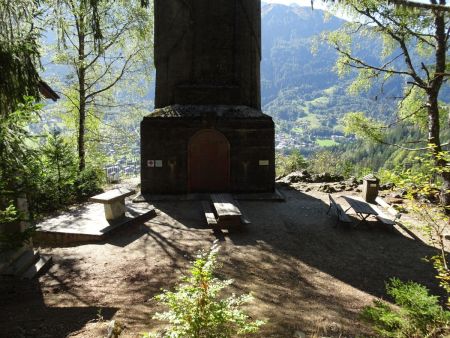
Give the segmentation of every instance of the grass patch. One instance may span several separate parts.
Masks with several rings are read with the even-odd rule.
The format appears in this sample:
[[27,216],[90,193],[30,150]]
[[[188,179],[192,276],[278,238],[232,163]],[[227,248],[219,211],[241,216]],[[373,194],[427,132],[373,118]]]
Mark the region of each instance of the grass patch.
[[319,146],[324,147],[330,147],[334,146],[338,144],[337,142],[331,139],[316,139],[316,142]]

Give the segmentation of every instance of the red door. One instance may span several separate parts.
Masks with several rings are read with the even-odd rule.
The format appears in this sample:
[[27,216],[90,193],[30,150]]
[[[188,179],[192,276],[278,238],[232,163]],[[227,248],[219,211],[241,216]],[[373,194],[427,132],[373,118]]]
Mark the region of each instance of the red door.
[[228,141],[223,134],[213,129],[206,129],[198,132],[189,140],[188,161],[188,166],[189,188],[190,192],[223,192],[229,190],[230,172],[230,146]]

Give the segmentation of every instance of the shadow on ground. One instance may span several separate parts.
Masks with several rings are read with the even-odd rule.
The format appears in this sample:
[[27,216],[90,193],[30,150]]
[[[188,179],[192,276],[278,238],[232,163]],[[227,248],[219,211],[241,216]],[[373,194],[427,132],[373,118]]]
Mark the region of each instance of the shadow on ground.
[[[12,338],[18,328],[45,330],[51,326],[48,337],[64,336],[68,333],[86,329],[87,322],[94,320],[99,308],[106,320],[112,317],[123,322],[128,326],[124,337],[134,337],[147,328],[158,327],[162,324],[151,319],[151,314],[161,310],[151,298],[163,288],[172,288],[186,270],[198,249],[207,249],[216,238],[221,244],[219,275],[225,279],[234,278],[232,290],[237,293],[252,292],[256,301],[248,308],[255,317],[270,319],[257,337],[290,337],[296,329],[311,333],[327,323],[337,324],[347,336],[371,334],[367,326],[359,321],[359,312],[376,297],[385,297],[385,281],[392,277],[420,282],[439,294],[434,269],[422,258],[436,254],[435,250],[418,239],[407,235],[402,229],[388,229],[375,222],[356,228],[335,227],[335,215],[327,216],[326,195],[318,193],[307,194],[294,190],[282,189],[287,202],[253,201],[240,201],[241,208],[252,223],[239,231],[215,231],[207,227],[200,201],[163,201],[153,203],[158,210],[157,215],[143,224],[130,226],[118,231],[105,241],[100,243],[67,247],[42,249],[53,256],[55,264],[46,275],[31,283],[10,281],[2,284],[0,291],[0,329],[10,330]],[[80,334],[80,338],[96,335]]]
[[[321,199],[295,190],[283,189],[286,203],[241,201],[240,205],[252,223],[240,231],[209,231],[213,238],[221,240],[223,268],[221,272],[224,278],[235,279],[235,290],[239,292],[254,292],[261,305],[258,310],[271,320],[267,334],[276,333],[290,334],[298,327],[319,326],[324,319],[333,322],[340,321],[341,325],[366,334],[364,327],[358,329],[356,324],[361,308],[371,303],[371,296],[386,298],[385,284],[388,279],[394,277],[418,282],[428,287],[434,294],[443,295],[435,276],[437,271],[423,258],[435,255],[437,251],[416,237],[406,235],[404,229],[388,227],[373,220],[355,227],[336,226],[336,215],[327,215],[328,204]],[[200,226],[197,214],[202,214],[200,203],[186,205],[182,203],[158,203],[157,208],[194,231],[207,225]],[[160,243],[167,241],[183,253],[185,243],[172,242],[167,238]],[[321,198],[326,199],[326,195],[322,194]]]
[[[113,307],[90,306],[88,300],[84,300],[82,306],[69,306],[65,303],[60,306],[46,306],[44,299],[45,296],[38,280],[19,280],[12,277],[0,276],[0,301],[2,305],[0,308],[0,331],[2,337],[12,337],[16,338],[23,337],[57,338],[66,337],[81,330],[89,323],[101,320],[106,321],[110,320],[116,313],[118,309]],[[62,284],[53,290],[54,293],[72,292]]]

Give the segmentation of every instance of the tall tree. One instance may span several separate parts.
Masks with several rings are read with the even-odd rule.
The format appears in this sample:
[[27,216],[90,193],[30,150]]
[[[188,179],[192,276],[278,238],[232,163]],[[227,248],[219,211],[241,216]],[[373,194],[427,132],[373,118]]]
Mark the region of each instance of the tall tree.
[[[121,84],[130,84],[141,85],[145,82],[143,76],[151,75],[152,51],[152,22],[151,9],[141,7],[141,1],[118,1],[96,0],[95,11],[91,11],[90,0],[48,0],[48,12],[51,23],[58,33],[58,43],[53,59],[55,63],[69,66],[69,73],[65,80],[66,87],[63,91],[66,101],[67,112],[76,114],[77,140],[79,171],[84,170],[86,165],[86,141],[95,139],[95,130],[89,130],[89,119],[96,125],[104,118],[102,114],[110,108],[116,105],[118,100],[123,100],[124,93],[120,94],[113,91]],[[89,23],[96,22],[97,26]]]
[[32,96],[38,99],[38,91],[39,77],[38,72],[40,65],[40,56],[38,48],[39,29],[36,20],[39,15],[39,5],[37,0],[20,0],[16,1],[8,0],[0,0],[0,118],[5,118],[7,114],[11,113],[17,108],[19,104],[25,102],[24,96]]
[[[440,107],[439,96],[450,74],[450,65],[447,60],[450,30],[449,21],[450,8],[446,6],[446,0],[432,0],[428,3],[417,3],[412,1],[356,0],[344,0],[335,3],[331,6],[351,17],[352,21],[347,24],[339,31],[328,34],[327,39],[337,51],[339,55],[336,67],[341,76],[353,71],[357,72],[358,76],[350,88],[351,91],[368,90],[374,82],[382,85],[393,77],[401,77],[404,81],[404,94],[399,103],[397,120],[389,126],[405,123],[423,124],[426,129],[427,140],[417,140],[418,144],[423,143],[416,148],[405,147],[405,145],[395,145],[409,150],[428,151],[434,159],[436,165],[444,169],[450,164],[441,154],[448,142],[442,142],[442,121],[446,112]],[[388,127],[381,123],[374,124],[359,112],[348,116],[346,121],[351,129],[358,134],[383,142],[381,130]],[[358,41],[354,37],[367,36],[373,39],[375,48],[381,46],[380,50],[382,61],[378,62],[364,58],[364,52],[358,49]],[[443,181],[441,201],[445,206],[450,206],[450,173],[443,169],[441,176]]]

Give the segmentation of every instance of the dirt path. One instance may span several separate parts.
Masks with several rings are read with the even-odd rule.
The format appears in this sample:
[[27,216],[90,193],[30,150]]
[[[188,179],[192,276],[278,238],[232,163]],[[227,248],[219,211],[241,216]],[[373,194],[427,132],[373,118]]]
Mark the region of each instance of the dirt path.
[[107,321],[114,318],[127,325],[122,337],[139,337],[139,333],[162,324],[149,319],[158,308],[152,298],[162,288],[171,288],[185,271],[197,250],[209,247],[216,238],[221,242],[220,261],[223,265],[219,272],[220,277],[235,279],[232,292],[252,292],[256,301],[248,308],[254,317],[269,319],[257,337],[292,337],[297,329],[312,334],[320,327],[328,331],[328,336],[338,336],[338,331],[350,336],[370,333],[366,325],[358,320],[358,312],[375,297],[384,297],[384,282],[391,277],[418,281],[437,291],[433,268],[421,259],[434,253],[432,249],[419,240],[409,238],[395,230],[387,230],[375,224],[354,229],[334,228],[335,218],[325,214],[328,207],[326,194],[315,192],[304,193],[293,190],[283,190],[287,202],[239,202],[252,223],[243,231],[230,233],[213,231],[207,228],[198,201],[156,203],[157,216],[144,224],[118,232],[106,242],[72,247],[41,249],[53,256],[54,264],[48,273],[31,283],[0,277],[0,337],[105,337]]

